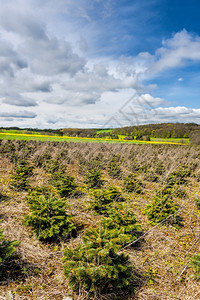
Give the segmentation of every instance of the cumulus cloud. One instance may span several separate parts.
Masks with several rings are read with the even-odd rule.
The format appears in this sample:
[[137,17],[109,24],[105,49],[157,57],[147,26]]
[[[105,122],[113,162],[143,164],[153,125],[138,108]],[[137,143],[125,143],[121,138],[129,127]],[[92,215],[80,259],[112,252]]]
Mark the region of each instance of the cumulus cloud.
[[[109,91],[116,92],[121,89],[132,88],[138,88],[140,84],[132,71],[122,76],[121,70],[112,71],[109,65],[98,61],[90,64],[90,67],[86,66],[86,61],[72,50],[71,44],[64,39],[59,39],[49,34],[45,25],[34,15],[29,10],[23,11],[19,11],[17,7],[13,5],[4,5],[0,14],[0,24],[4,30],[4,36],[7,37],[6,32],[14,34],[18,37],[18,42],[14,44],[5,45],[4,53],[10,53],[8,61],[4,61],[4,64],[0,65],[0,70],[8,73],[7,77],[3,76],[4,89],[3,102],[11,105],[22,106],[36,106],[38,101],[41,102],[38,98],[39,92],[52,94],[41,99],[48,103],[53,103],[60,104],[67,103],[73,105],[77,105],[94,104],[101,99],[102,94]],[[80,40],[82,48],[87,48],[86,41],[81,36]],[[14,70],[12,60],[21,70],[22,71]],[[12,18],[5,18],[8,14],[12,15]],[[11,51],[6,51],[9,45]],[[22,98],[22,93],[27,95]],[[12,85],[12,91],[9,90]]]
[[27,63],[25,59],[22,56],[22,55],[15,50],[13,44],[8,41],[7,41],[0,36],[0,76],[7,76],[14,77],[16,72],[21,69],[23,69],[27,67]]
[[[85,126],[93,124],[104,124],[115,111],[119,110],[127,100],[134,95],[133,110],[140,115],[140,122],[147,122],[147,113],[144,118],[145,108],[148,113],[149,122],[155,121],[154,115],[155,113],[159,121],[169,119],[173,121],[191,117],[198,119],[199,112],[194,109],[189,112],[186,108],[175,107],[167,108],[160,107],[165,104],[164,96],[154,97],[150,94],[152,89],[156,89],[157,85],[150,80],[164,71],[185,65],[190,61],[200,61],[200,37],[184,30],[174,34],[172,38],[163,41],[162,46],[152,54],[148,52],[142,52],[135,56],[121,56],[117,58],[109,57],[89,56],[91,40],[87,41],[87,28],[77,28],[75,33],[66,20],[72,20],[71,13],[90,22],[91,18],[87,18],[87,10],[74,12],[78,5],[71,1],[60,0],[56,1],[50,0],[42,2],[38,0],[17,0],[1,1],[0,20],[0,82],[2,87],[0,91],[0,102],[7,112],[13,106],[20,107],[31,107],[35,112],[19,112],[15,114],[1,113],[1,118],[11,120],[11,118],[25,119],[27,127],[31,118],[35,127],[54,126],[65,126],[67,121],[74,126],[79,122]],[[65,24],[61,34],[59,35],[55,24],[61,27]],[[81,110],[81,118],[77,118],[77,109]],[[182,76],[181,72],[176,78],[181,82]],[[66,111],[66,118],[62,115]],[[92,2],[89,6],[94,8]],[[63,17],[64,21],[60,21]]]
[[137,102],[142,104],[146,104],[150,106],[155,106],[165,103],[165,100],[163,99],[158,97],[154,97],[149,94],[143,94],[138,97],[136,99]]
[[51,38],[47,37],[43,40],[37,40],[30,38],[28,44],[27,42],[26,47],[22,48],[22,52],[25,56],[25,57],[29,56],[30,62],[29,66],[32,71],[37,74],[46,75],[48,76],[66,73],[72,76],[84,67],[85,63],[85,60],[77,55],[78,54],[73,53],[72,49],[69,43],[65,41],[60,41],[55,38]]
[[93,71],[78,73],[72,80],[68,80],[65,84],[64,82],[64,87],[68,90],[75,90],[77,87],[80,91],[84,92],[89,91],[93,92],[97,92],[100,94],[106,91],[111,91],[115,92],[120,89],[129,88],[138,88],[139,84],[137,80],[134,76],[130,76],[123,79],[117,78],[113,75],[109,75],[106,71],[104,67],[104,66],[99,64],[97,70],[97,66],[94,66]]
[[108,122],[107,127],[126,126],[138,125],[145,124],[154,123],[173,122],[188,123],[192,121],[193,122],[199,123],[200,119],[200,109],[188,108],[183,106],[167,107],[160,107],[154,108],[150,106],[145,106],[141,104],[135,106],[133,104],[128,106],[112,116]]
[[5,14],[5,10],[1,15],[1,25],[5,30],[10,31],[20,36],[23,42],[19,49],[22,55],[28,59],[30,69],[34,72],[40,74],[49,75],[53,75],[61,73],[67,73],[73,75],[78,71],[83,68],[85,64],[85,60],[74,53],[70,44],[64,40],[60,40],[55,37],[48,35],[47,31],[44,25],[36,18],[33,15],[29,14],[28,15],[15,10],[10,9],[12,10],[7,13],[12,15],[12,18],[7,18],[7,14]]
[[155,109],[154,111],[157,115],[157,116],[161,117],[165,116],[165,118],[170,118],[168,119],[175,118],[183,118],[181,119],[187,118],[191,118],[191,121],[194,117],[196,119],[200,119],[200,109],[189,108],[182,106],[178,106],[176,107],[160,107]]
[[149,72],[155,74],[162,72],[167,69],[172,68],[183,66],[189,61],[200,61],[200,36],[192,34],[188,32],[185,29],[176,33],[173,37],[162,42],[163,46],[156,51],[154,57],[154,62],[150,64],[149,68]]

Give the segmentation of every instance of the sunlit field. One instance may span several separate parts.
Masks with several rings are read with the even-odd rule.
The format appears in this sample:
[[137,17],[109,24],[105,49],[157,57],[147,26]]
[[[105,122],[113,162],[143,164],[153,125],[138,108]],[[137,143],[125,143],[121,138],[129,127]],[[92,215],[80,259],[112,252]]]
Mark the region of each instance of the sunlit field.
[[0,139],[7,140],[23,140],[27,141],[29,140],[50,141],[55,141],[82,142],[103,143],[116,143],[137,144],[173,144],[184,145],[188,143],[189,143],[189,139],[155,139],[155,138],[150,141],[128,140],[124,140],[122,135],[119,139],[94,138],[78,137],[58,136],[46,135],[42,135],[34,132],[34,134],[27,134],[17,133],[10,131],[8,132],[0,132]]

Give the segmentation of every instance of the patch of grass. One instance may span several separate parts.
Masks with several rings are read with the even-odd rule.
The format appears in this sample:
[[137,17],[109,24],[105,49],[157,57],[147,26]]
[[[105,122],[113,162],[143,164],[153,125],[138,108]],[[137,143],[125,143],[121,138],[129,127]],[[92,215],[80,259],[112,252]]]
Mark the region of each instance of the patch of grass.
[[97,129],[96,134],[105,133],[110,133],[114,130],[112,129],[101,129],[103,130],[98,130]]

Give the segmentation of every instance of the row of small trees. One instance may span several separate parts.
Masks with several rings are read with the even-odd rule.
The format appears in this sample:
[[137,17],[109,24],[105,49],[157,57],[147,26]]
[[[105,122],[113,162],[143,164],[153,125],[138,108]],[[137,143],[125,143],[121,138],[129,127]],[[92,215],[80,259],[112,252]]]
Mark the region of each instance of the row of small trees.
[[[90,169],[85,175],[85,183],[91,196],[89,203],[88,208],[98,215],[100,220],[95,226],[88,229],[82,234],[81,242],[76,247],[67,247],[63,254],[64,272],[72,288],[77,292],[83,291],[90,296],[94,294],[97,298],[103,293],[112,293],[117,289],[121,290],[125,289],[130,292],[134,290],[134,286],[136,283],[136,271],[128,256],[123,253],[123,247],[134,243],[137,239],[141,237],[142,229],[138,223],[132,207],[126,203],[121,190],[115,186],[103,187],[103,181],[101,176],[101,172],[96,169]],[[27,202],[30,210],[29,214],[25,216],[25,224],[32,227],[34,233],[41,242],[49,242],[65,241],[70,238],[76,236],[78,230],[71,214],[67,213],[67,198],[74,196],[80,195],[77,184],[74,177],[65,175],[58,169],[53,167],[50,181],[53,187],[41,188],[37,187],[30,189],[28,178],[32,173],[33,169],[26,161],[20,161],[16,167],[11,186],[19,191],[29,189],[27,196]],[[167,223],[180,225],[180,219],[178,216],[178,207],[173,200],[173,189],[175,185],[183,185],[186,181],[186,177],[190,175],[190,170],[186,168],[182,167],[169,175],[166,179],[166,185],[146,207],[145,212],[149,219],[154,223]],[[15,248],[20,242],[5,240],[2,230],[0,232],[0,263],[10,258],[15,252]],[[142,193],[142,183],[132,173],[123,180],[123,190],[128,193]],[[117,166],[117,158],[114,158],[110,163],[108,171],[114,178],[118,177],[120,170]],[[197,277],[200,276],[199,271],[200,255],[197,255],[192,258],[192,262],[196,269]]]

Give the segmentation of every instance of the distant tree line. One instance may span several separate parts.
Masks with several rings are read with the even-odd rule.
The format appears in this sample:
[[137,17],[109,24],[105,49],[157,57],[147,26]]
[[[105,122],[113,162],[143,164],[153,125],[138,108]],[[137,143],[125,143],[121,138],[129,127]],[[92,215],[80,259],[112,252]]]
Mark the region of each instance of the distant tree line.
[[130,126],[121,128],[117,128],[113,130],[113,134],[121,135],[125,135],[129,137],[135,137],[139,139],[139,138],[151,136],[151,137],[160,138],[188,138],[195,134],[195,136],[197,135],[198,136],[200,132],[200,125],[193,123],[162,123],[160,124],[153,124],[134,126]]
[[200,130],[199,130],[197,131],[196,131],[192,133],[191,132],[190,139],[191,144],[193,144],[200,145]]
[[36,132],[48,135],[60,135],[60,129],[46,129],[30,128],[22,128],[24,129],[17,127],[0,127],[0,130],[13,130],[18,131],[18,130],[25,134],[26,133],[31,134]]
[[62,134],[66,136],[77,137],[95,137],[95,136],[97,129],[85,129],[69,128],[64,128],[60,130],[61,134],[62,136]]
[[119,128],[113,129],[109,131],[105,131],[105,129],[99,129],[95,128],[91,129],[70,128],[54,129],[49,129],[27,128],[21,129],[17,127],[0,127],[0,130],[19,130],[23,133],[33,133],[38,132],[45,135],[55,135],[75,137],[103,138],[118,139],[120,135],[124,135],[126,140],[131,140],[135,139],[140,140],[150,140],[150,137],[159,138],[190,138],[191,144],[200,144],[200,125],[193,123],[162,123],[160,124],[153,124],[134,126],[130,126]]

